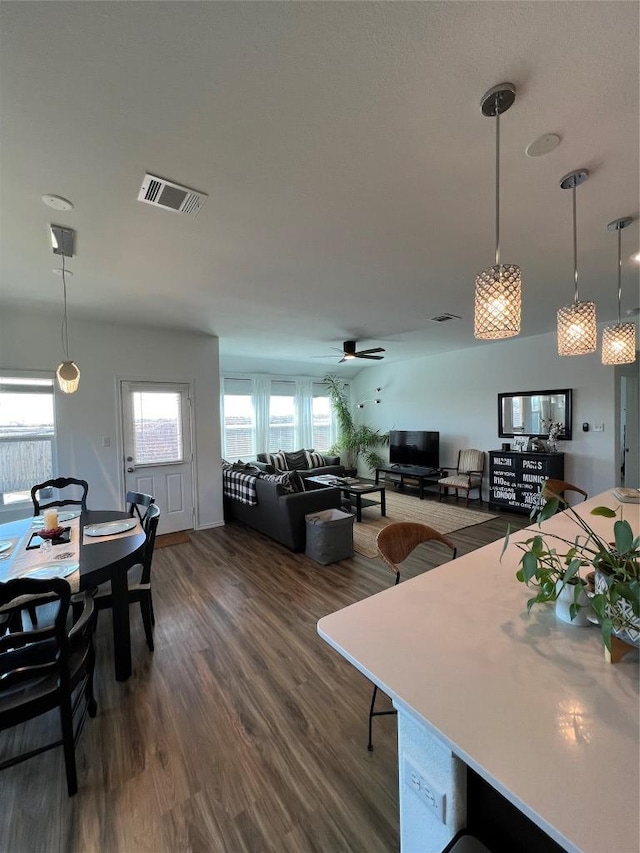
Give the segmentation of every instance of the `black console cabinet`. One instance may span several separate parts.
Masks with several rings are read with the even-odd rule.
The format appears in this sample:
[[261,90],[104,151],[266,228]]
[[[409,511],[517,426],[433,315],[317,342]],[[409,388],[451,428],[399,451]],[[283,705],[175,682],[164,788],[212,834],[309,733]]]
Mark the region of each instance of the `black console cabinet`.
[[537,453],[505,451],[490,451],[490,489],[489,508],[493,510],[506,509],[510,511],[528,513],[536,504],[541,485],[547,478],[564,479],[564,454],[559,452],[547,453]]

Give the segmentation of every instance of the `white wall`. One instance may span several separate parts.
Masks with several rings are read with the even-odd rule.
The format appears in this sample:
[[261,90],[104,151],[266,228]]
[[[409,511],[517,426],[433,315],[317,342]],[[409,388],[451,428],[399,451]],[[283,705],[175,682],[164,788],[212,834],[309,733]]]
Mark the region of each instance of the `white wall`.
[[[90,483],[89,506],[93,508],[119,508],[123,506],[121,431],[117,394],[119,379],[129,379],[191,382],[193,387],[194,447],[196,458],[196,520],[198,528],[222,524],[223,518],[220,460],[221,456],[219,401],[218,339],[212,336],[70,319],[70,354],[81,370],[79,391],[72,395],[56,393],[55,404],[59,475],[77,475]],[[62,358],[59,315],[24,313],[3,309],[0,313],[0,370],[48,371],[52,375]],[[111,438],[111,447],[102,447],[102,437]]]
[[[559,449],[565,452],[565,478],[582,486],[591,494],[595,494],[619,482],[615,451],[616,441],[616,381],[614,368],[602,366],[599,353],[587,356],[560,358],[557,354],[555,334],[498,342],[477,348],[398,363],[385,363],[363,370],[351,383],[351,399],[380,397],[383,403],[357,411],[357,416],[370,426],[382,429],[427,429],[440,431],[440,463],[455,466],[458,448],[499,449],[503,439],[498,437],[497,416],[497,393],[502,392],[573,388],[573,440],[559,443]],[[593,423],[605,423],[604,432],[593,432]],[[590,423],[590,432],[582,432],[582,422]],[[377,386],[383,387],[379,394],[372,393]]]

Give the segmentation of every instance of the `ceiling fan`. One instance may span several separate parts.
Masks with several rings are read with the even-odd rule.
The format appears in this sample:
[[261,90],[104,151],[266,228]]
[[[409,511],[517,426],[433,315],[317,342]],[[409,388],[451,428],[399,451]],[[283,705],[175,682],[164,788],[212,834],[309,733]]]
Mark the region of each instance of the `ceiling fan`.
[[[356,348],[357,342],[352,340],[343,342],[342,357],[338,363],[359,358],[374,360],[379,360],[383,359],[383,355],[376,355],[376,353],[384,353],[386,349],[378,347],[357,351]],[[333,347],[333,349],[340,351],[338,348]]]

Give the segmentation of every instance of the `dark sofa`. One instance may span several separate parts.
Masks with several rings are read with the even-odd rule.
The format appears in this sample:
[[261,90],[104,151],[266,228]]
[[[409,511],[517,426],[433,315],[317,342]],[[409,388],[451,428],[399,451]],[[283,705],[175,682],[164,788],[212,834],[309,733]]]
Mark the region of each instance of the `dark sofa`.
[[338,488],[321,488],[303,492],[285,493],[280,484],[258,478],[256,484],[258,504],[252,506],[235,499],[225,497],[225,518],[229,518],[242,522],[296,552],[305,550],[306,540],[306,528],[305,515],[327,509],[341,508],[341,494]]

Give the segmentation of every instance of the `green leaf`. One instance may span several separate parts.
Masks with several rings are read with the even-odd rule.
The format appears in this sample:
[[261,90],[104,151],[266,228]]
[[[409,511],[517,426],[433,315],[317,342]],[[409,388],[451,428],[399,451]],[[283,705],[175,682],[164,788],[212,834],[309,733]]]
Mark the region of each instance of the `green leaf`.
[[614,525],[614,534],[616,549],[620,555],[627,553],[631,550],[633,543],[633,535],[630,524],[626,521],[617,520]]
[[610,619],[604,617],[601,621],[601,631],[602,635],[605,645],[609,652],[611,652],[611,643],[612,623]]
[[500,556],[500,563],[502,560],[502,558],[509,545],[510,533],[510,525],[508,525],[507,530],[503,544],[503,547]]
[[538,514],[538,523],[547,520],[557,513],[561,502],[556,498],[552,498],[547,501]]
[[536,576],[538,565],[538,560],[536,554],[532,552],[526,552],[522,559],[522,570],[525,583],[529,583],[530,580]]
[[616,517],[617,513],[609,507],[603,506],[599,506],[591,510],[591,514],[596,516],[600,516],[608,518],[612,518]]

